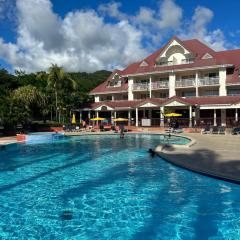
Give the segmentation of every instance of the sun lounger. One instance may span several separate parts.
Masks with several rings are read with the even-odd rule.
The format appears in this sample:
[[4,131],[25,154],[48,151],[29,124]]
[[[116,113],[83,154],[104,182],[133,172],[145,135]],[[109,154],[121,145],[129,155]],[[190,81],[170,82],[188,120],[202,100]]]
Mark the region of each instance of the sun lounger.
[[204,126],[206,127],[201,130],[201,134],[210,134],[211,133],[211,129],[209,125],[206,125],[208,126]]
[[211,133],[214,134],[218,134],[219,132],[219,130],[217,126],[214,126],[212,129]]
[[240,133],[240,127],[235,127],[237,128],[233,128],[231,133],[233,134],[231,135],[239,135]]
[[225,127],[221,126],[217,129],[219,130],[218,134],[226,134]]

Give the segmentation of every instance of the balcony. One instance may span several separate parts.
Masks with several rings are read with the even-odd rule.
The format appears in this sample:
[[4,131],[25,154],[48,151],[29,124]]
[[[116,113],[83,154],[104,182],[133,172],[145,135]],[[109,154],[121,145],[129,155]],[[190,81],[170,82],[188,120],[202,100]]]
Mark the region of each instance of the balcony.
[[149,90],[149,83],[134,83],[132,87],[132,90],[136,91],[140,91]]
[[176,80],[176,87],[195,87],[195,79],[185,79],[183,80]]
[[217,85],[219,85],[219,77],[214,77],[210,78],[206,77],[208,78],[199,78],[198,81],[198,85],[201,86]]
[[155,81],[157,82],[152,82],[151,86],[152,88],[152,90],[159,89],[165,89],[169,87],[169,82],[167,81]]

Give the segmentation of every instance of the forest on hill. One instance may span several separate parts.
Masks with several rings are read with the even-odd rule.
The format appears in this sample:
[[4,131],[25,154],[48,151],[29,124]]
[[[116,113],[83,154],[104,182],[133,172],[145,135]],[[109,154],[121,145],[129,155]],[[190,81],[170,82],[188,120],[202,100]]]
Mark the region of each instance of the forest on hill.
[[65,123],[69,121],[69,114],[72,109],[77,109],[83,103],[93,101],[92,97],[88,94],[90,90],[94,88],[108,78],[111,73],[110,71],[102,70],[91,73],[81,72],[65,72],[63,68],[56,65],[52,65],[47,72],[39,72],[27,74],[23,71],[15,71],[15,75],[10,73],[4,69],[0,69],[0,127],[6,129],[13,129],[17,127],[17,125],[27,126],[37,121],[48,122],[54,125],[58,123]]

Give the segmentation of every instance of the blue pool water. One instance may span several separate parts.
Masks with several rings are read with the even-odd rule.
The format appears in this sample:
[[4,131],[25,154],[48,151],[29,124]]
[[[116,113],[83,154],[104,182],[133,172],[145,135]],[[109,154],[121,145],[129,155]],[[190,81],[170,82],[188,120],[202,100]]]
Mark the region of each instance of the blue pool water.
[[[222,239],[240,239],[240,190],[238,185],[209,178],[176,167],[164,161],[158,157],[151,158],[146,150],[157,145],[161,137],[157,135],[130,135],[121,140],[116,134],[112,136],[85,136],[68,138],[54,142],[50,141],[43,144],[20,144],[10,145],[0,153],[0,239],[69,239],[73,240],[112,239],[126,240],[149,239],[197,239],[202,240],[209,239],[213,240]],[[177,138],[178,143],[182,143],[188,140]]]

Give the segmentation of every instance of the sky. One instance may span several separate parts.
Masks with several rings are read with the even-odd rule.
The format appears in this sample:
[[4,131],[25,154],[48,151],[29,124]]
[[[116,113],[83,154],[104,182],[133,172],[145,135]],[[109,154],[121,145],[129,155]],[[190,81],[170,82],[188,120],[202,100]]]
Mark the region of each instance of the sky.
[[103,69],[112,70],[117,68],[122,69],[132,62],[139,61],[168,42],[174,34],[182,40],[196,38],[202,41],[217,51],[228,49],[240,48],[240,24],[239,17],[240,1],[236,0],[227,1],[223,0],[126,0],[118,1],[72,0],[0,0],[0,68],[5,68],[9,71],[20,70],[28,72],[47,71],[51,64],[57,64],[67,71],[82,71],[91,72]]

